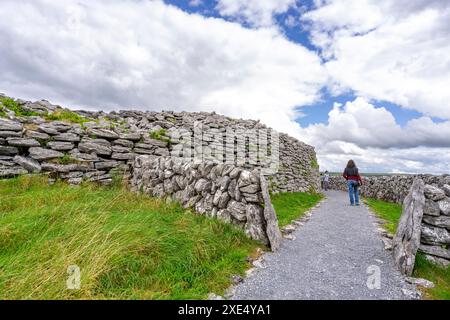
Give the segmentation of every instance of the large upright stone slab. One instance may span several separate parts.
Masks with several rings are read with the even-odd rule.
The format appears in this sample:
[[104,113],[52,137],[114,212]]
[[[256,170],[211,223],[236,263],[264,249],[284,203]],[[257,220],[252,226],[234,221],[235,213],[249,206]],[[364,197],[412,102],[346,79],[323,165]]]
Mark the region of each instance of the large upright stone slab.
[[423,213],[425,204],[425,198],[424,193],[425,185],[422,179],[415,179],[409,193],[406,197],[403,204],[403,212],[399,222],[396,234],[393,240],[393,251],[394,261],[396,265],[403,274],[410,276],[413,272],[415,261],[415,256],[420,245],[422,222]]
[[271,202],[267,181],[262,173],[260,177],[260,182],[264,204],[264,217],[266,221],[266,233],[269,240],[272,251],[278,250],[281,244],[282,236],[278,224],[278,220],[275,211]]

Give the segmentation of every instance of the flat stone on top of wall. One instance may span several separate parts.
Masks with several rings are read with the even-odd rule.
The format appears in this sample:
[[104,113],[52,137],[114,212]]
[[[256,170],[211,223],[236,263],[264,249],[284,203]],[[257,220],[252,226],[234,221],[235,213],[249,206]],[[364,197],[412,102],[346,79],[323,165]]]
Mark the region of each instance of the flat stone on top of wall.
[[64,155],[63,153],[56,151],[39,147],[33,147],[29,149],[29,151],[30,157],[36,160],[45,160],[63,157]]
[[8,120],[0,119],[0,131],[22,131],[23,127],[23,125],[19,122]]

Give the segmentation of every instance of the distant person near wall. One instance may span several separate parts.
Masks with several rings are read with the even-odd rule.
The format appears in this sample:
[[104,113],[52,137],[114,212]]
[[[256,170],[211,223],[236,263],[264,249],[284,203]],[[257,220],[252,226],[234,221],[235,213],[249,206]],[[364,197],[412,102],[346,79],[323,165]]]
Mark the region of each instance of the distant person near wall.
[[362,179],[360,175],[359,176],[359,171],[354,161],[353,160],[349,160],[347,166],[344,171],[343,176],[347,181],[350,201],[350,206],[355,206],[353,205],[359,206],[359,192],[358,188],[363,185],[362,184]]
[[330,176],[328,172],[329,171],[325,171],[325,173],[323,177],[323,189],[326,191],[328,191],[329,187],[329,182]]
[[324,189],[324,174],[322,173],[320,173],[320,179],[321,185],[321,189]]

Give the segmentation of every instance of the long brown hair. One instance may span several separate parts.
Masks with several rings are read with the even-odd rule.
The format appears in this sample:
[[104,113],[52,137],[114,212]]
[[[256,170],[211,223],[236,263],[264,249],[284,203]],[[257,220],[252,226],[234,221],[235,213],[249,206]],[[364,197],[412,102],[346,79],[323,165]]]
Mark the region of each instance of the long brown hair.
[[355,168],[356,166],[355,162],[353,160],[349,160],[347,164],[347,168]]

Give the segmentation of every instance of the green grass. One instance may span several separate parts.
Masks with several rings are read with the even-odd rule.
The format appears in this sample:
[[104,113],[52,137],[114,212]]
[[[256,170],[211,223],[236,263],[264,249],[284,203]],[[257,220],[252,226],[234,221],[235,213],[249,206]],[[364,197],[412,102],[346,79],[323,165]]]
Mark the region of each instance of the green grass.
[[323,195],[316,193],[305,193],[296,192],[292,193],[281,193],[271,196],[271,200],[275,210],[278,218],[280,228],[289,224],[294,220],[300,218],[303,214],[316,205],[319,201],[323,199]]
[[401,216],[402,212],[402,206],[398,204],[394,203],[389,203],[384,201],[373,199],[366,199],[365,201],[370,208],[375,212],[376,212],[378,216],[384,220],[384,226],[386,230],[392,234],[395,234],[399,220]]
[[[413,277],[424,278],[431,281],[435,284],[435,288],[431,289],[422,289],[425,294],[425,298],[429,299],[446,300],[450,300],[450,267],[444,268],[427,261],[424,255],[419,252],[416,256],[415,268],[413,273]],[[386,221],[386,228],[391,234],[395,234],[396,230],[402,211],[402,206],[398,204],[394,204],[372,199],[367,199],[366,202],[371,209],[381,218]]]
[[168,132],[164,129],[158,129],[160,130],[150,131],[149,133],[149,137],[153,139],[162,141],[169,142],[170,140],[169,138],[165,136],[167,133]]
[[[119,186],[105,187],[89,184],[73,187],[61,182],[48,186],[46,178],[39,176],[25,176],[0,182],[0,299],[203,299],[211,292],[222,294],[230,284],[230,275],[242,274],[249,265],[245,258],[254,254],[259,244],[247,238],[242,231],[231,225],[195,214],[175,204],[133,193]],[[77,290],[68,290],[65,285],[68,278],[67,269],[72,264],[81,268],[81,288]]]
[[71,158],[70,154],[66,153],[64,153],[64,156],[58,159],[59,164],[64,164],[62,165],[68,164],[70,163],[72,159]]
[[[16,116],[37,116],[40,114],[39,113],[31,111],[27,111],[22,108],[14,99],[7,97],[0,97],[0,101],[3,105],[5,107],[10,110],[14,112]],[[4,110],[0,111],[2,117],[3,117],[7,116]]]
[[84,123],[92,121],[92,119],[89,119],[78,114],[72,111],[64,109],[58,109],[53,112],[44,116],[45,119],[51,121],[62,121],[71,123],[84,124]]
[[317,159],[313,159],[311,163],[311,167],[314,169],[319,169],[320,167],[318,163]]
[[431,281],[435,284],[435,288],[425,290],[425,298],[429,299],[444,300],[450,300],[450,266],[446,268],[441,267],[437,266],[426,259],[424,255],[419,252],[416,256],[415,268],[413,276],[427,279]]

